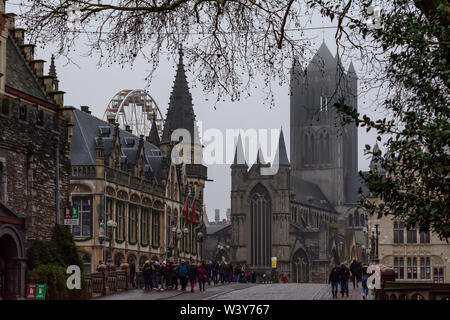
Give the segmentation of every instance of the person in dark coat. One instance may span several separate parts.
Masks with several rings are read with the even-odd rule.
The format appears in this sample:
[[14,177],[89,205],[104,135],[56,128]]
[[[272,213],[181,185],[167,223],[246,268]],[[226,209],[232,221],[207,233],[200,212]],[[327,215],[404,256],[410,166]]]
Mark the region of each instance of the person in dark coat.
[[195,292],[194,291],[194,287],[197,279],[197,266],[192,262],[188,265],[187,270],[187,272],[191,287],[191,293]]
[[223,261],[220,263],[219,270],[220,280],[221,284],[225,284],[224,283],[226,279],[227,272],[226,271],[226,266],[224,262]]
[[331,284],[333,298],[337,298],[338,285],[340,280],[340,273],[337,267],[333,267],[333,268],[329,276],[329,282],[327,283]]
[[135,266],[134,260],[132,260],[130,266],[130,282],[133,288],[135,288],[136,287],[135,282],[136,268],[136,264]]
[[208,285],[210,285],[212,276],[212,266],[211,261],[206,261],[209,263],[204,264],[204,266],[206,270],[206,276],[207,276],[206,280],[208,283]]
[[350,266],[351,276],[353,284],[353,288],[357,287],[358,289],[358,283],[360,278],[361,266],[359,262],[354,258]]
[[251,281],[252,283],[256,283],[256,273],[253,269],[251,272]]
[[185,291],[187,284],[188,275],[189,267],[187,263],[186,263],[184,259],[182,259],[180,264],[178,266],[176,274],[180,280],[181,288],[182,291]]
[[212,274],[214,285],[216,285],[219,281],[219,263],[215,259],[213,263],[212,266]]
[[348,283],[350,276],[350,272],[348,268],[346,267],[344,263],[342,263],[339,272],[340,270],[340,275],[341,293],[343,298],[345,293],[347,297],[349,296]]
[[151,289],[151,281],[152,273],[151,266],[149,262],[149,260],[146,260],[142,270],[144,279],[144,286],[145,286],[144,290],[148,290]]
[[207,273],[206,269],[202,263],[199,263],[197,267],[197,277],[199,284],[199,290],[201,291],[205,291],[205,285],[207,277]]

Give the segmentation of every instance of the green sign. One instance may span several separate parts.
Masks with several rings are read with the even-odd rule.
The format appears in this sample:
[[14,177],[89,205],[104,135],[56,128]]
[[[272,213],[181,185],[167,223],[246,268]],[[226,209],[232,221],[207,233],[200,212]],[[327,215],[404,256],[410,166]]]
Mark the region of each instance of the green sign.
[[78,206],[72,206],[71,219],[79,219],[79,210]]
[[38,300],[45,300],[46,290],[46,284],[37,284],[36,289],[36,294],[35,299]]

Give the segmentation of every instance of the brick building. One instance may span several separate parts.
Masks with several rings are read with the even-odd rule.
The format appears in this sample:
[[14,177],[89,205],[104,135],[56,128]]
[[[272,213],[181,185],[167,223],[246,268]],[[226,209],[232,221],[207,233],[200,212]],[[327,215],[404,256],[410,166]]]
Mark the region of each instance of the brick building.
[[[35,45],[24,43],[24,30],[15,27],[15,14],[5,14],[5,0],[0,0],[0,160],[0,295],[2,299],[24,297],[26,264],[25,253],[35,239],[46,240],[50,238],[57,219],[57,209],[67,204],[69,193],[69,180],[70,164],[67,155],[68,148],[66,122],[61,118],[60,107],[63,103],[63,92],[59,91],[53,58],[49,76],[44,74],[44,60],[35,59],[34,54]],[[56,178],[59,174],[58,184]]]

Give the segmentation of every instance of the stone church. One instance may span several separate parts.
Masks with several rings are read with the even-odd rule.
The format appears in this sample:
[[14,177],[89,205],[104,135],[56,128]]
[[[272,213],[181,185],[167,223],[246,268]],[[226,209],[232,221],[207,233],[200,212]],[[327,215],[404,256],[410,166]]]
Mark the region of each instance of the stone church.
[[290,134],[290,155],[288,159],[283,130],[280,135],[278,150],[274,162],[279,168],[275,175],[262,175],[261,168],[273,166],[265,162],[259,150],[256,162],[250,168],[246,163],[242,139],[238,138],[234,162],[231,166],[231,226],[223,231],[230,235],[230,261],[250,267],[260,273],[270,273],[272,256],[277,258],[277,270],[279,274],[285,273],[291,282],[326,282],[331,266],[342,261],[349,261],[353,256],[364,260],[365,239],[364,235],[366,216],[356,204],[360,182],[358,178],[357,139],[357,128],[354,124],[342,126],[333,105],[340,97],[353,107],[357,109],[357,78],[352,63],[347,71],[344,70],[338,56],[334,58],[324,42],[304,71],[295,60],[291,73]]

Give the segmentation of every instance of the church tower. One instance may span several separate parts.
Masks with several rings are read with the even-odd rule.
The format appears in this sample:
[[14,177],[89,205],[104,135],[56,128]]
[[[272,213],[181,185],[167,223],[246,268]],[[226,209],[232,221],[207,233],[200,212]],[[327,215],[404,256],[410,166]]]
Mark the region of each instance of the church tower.
[[291,133],[291,155],[292,175],[318,185],[333,206],[339,206],[356,201],[357,169],[357,128],[355,124],[341,126],[338,113],[333,106],[340,98],[344,98],[346,103],[357,109],[357,78],[352,63],[347,73],[344,71],[338,56],[334,57],[323,42],[319,49],[305,70],[301,68],[298,61],[294,60],[291,72],[291,100],[290,104],[291,112],[290,123]]

